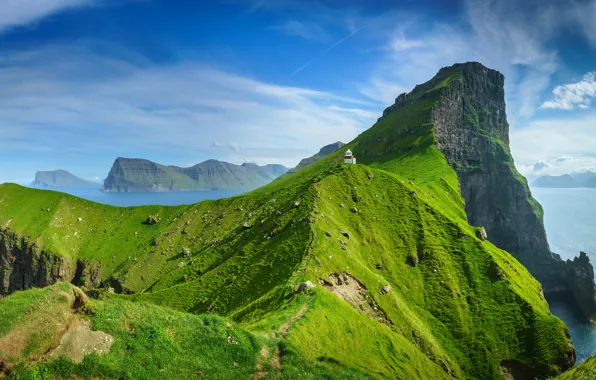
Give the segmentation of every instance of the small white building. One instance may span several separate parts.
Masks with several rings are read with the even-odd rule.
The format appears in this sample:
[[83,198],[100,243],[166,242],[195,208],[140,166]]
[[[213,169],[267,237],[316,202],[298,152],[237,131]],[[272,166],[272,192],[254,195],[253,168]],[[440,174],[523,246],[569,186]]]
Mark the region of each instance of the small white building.
[[353,155],[350,149],[349,149],[345,152],[344,159],[344,163],[347,164],[356,164],[356,159]]

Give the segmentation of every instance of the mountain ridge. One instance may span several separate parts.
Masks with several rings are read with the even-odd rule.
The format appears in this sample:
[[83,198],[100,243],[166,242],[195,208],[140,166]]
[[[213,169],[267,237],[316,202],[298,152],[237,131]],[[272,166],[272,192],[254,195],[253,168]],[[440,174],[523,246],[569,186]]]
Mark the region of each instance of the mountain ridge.
[[102,187],[102,191],[109,192],[153,192],[219,189],[249,189],[261,186],[285,173],[288,169],[280,165],[272,164],[261,166],[254,164],[247,164],[237,165],[213,159],[207,160],[191,167],[185,168],[171,165],[167,166],[144,159],[117,157]]
[[534,180],[531,185],[534,187],[553,188],[592,188],[596,187],[596,173],[589,171],[576,173],[566,174],[558,176],[552,176],[548,175],[542,176]]

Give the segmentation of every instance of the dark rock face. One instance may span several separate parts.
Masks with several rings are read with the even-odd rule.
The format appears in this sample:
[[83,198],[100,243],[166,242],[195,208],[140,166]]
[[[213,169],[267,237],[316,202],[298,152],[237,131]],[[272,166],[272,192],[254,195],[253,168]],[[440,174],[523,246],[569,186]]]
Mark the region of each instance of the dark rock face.
[[572,260],[566,260],[564,267],[562,264],[560,268],[564,268],[566,276],[566,283],[568,284],[570,292],[574,295],[576,301],[585,314],[589,316],[596,316],[596,291],[594,287],[594,271],[587,255],[585,252],[581,252],[579,257],[576,257]]
[[70,282],[74,276],[74,271],[71,264],[63,258],[46,251],[40,249],[26,240],[17,236],[8,229],[5,229],[0,232],[0,295],[6,295],[19,290],[25,290],[34,287],[45,287],[59,281],[65,281]]
[[[504,76],[497,71],[488,69],[479,63],[471,62],[441,69],[437,78],[455,72],[461,73],[443,89],[440,102],[433,108],[432,115],[437,147],[444,155],[449,164],[457,173],[461,187],[461,193],[466,203],[466,212],[470,224],[485,227],[488,238],[492,243],[514,255],[543,284],[545,292],[566,291],[572,293],[588,317],[595,316],[593,268],[586,255],[566,263],[550,251],[543,223],[543,211],[539,203],[532,198],[526,179],[516,171],[509,149],[509,126],[507,122],[504,95]],[[407,103],[407,96],[400,100]],[[572,272],[582,276],[570,276]]]

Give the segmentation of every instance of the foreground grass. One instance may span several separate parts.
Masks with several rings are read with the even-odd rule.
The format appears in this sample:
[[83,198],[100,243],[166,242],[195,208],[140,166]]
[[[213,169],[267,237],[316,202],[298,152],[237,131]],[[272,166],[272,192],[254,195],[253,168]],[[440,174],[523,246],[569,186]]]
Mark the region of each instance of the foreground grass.
[[[72,290],[72,285],[59,284],[49,288],[18,292],[0,301],[1,318],[9,316],[19,324],[27,321],[28,330],[22,332],[27,340],[36,336],[36,345],[41,349],[35,354],[22,352],[21,357],[8,358],[8,362],[14,365],[8,374],[8,378],[21,379],[40,379],[81,377],[86,378],[99,377],[104,378],[141,379],[159,378],[176,379],[200,377],[215,379],[247,378],[252,376],[284,379],[289,378],[367,378],[363,373],[331,363],[306,362],[284,339],[268,339],[254,335],[221,317],[214,315],[199,316],[175,311],[150,304],[136,303],[122,300],[90,301],[83,312],[76,313],[75,317],[89,319],[93,330],[102,331],[114,337],[114,342],[109,353],[105,355],[92,354],[87,356],[82,363],[77,364],[65,358],[52,359],[46,352],[51,351],[55,335],[40,337],[37,333],[48,329],[48,318],[52,319],[58,306],[68,304],[62,295]],[[3,325],[0,341],[15,329]],[[42,307],[34,312],[35,316],[30,318],[31,310]],[[6,357],[2,350],[0,344],[0,357]]]

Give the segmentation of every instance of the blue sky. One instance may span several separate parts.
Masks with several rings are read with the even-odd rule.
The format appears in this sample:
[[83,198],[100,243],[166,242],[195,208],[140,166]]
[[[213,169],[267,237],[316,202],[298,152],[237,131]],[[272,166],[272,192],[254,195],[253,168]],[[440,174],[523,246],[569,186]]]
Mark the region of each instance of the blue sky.
[[233,162],[280,163],[291,166],[329,142],[349,141],[373,124],[382,111],[401,93],[431,78],[441,67],[474,59],[505,74],[507,103],[513,153],[519,170],[528,175],[553,174],[596,167],[596,0],[457,0],[367,0],[223,0],[219,1],[145,0],[1,0],[0,5],[0,171],[0,181],[30,183],[36,170],[66,169],[87,179],[104,178],[116,156],[141,157],[167,164],[189,166],[212,157]]

